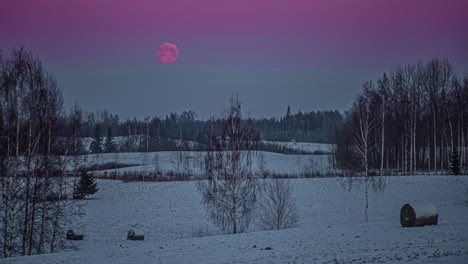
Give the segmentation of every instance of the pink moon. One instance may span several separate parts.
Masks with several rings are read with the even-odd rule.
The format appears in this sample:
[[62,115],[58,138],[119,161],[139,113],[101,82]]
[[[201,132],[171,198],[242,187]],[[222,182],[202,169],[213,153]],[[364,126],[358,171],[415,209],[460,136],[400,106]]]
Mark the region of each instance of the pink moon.
[[177,46],[171,43],[165,43],[160,45],[156,53],[156,54],[160,61],[164,63],[171,63],[177,60],[179,53]]

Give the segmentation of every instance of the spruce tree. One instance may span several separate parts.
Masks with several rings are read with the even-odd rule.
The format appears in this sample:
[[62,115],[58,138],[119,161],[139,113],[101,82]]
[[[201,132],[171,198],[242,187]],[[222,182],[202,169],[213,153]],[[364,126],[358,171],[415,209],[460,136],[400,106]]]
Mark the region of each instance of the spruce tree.
[[460,173],[460,158],[457,150],[455,149],[454,149],[450,158],[450,164],[449,169],[450,167],[450,173],[453,175],[459,175]]
[[101,129],[99,125],[96,125],[94,130],[93,137],[93,141],[91,142],[90,149],[92,153],[101,153],[102,151],[102,144],[101,133]]
[[104,151],[108,153],[111,153],[116,152],[116,145],[114,141],[113,142],[112,131],[110,127],[109,127],[107,132],[107,136],[104,145]]
[[92,195],[98,191],[97,184],[93,176],[85,171],[81,171],[81,177],[77,187],[75,191],[75,196],[82,198],[84,198],[88,195]]

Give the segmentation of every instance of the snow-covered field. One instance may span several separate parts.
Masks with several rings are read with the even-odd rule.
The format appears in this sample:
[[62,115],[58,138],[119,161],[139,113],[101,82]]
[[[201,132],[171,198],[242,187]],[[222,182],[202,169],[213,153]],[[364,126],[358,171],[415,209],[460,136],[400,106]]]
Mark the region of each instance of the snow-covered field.
[[283,146],[288,148],[291,149],[309,152],[312,153],[316,151],[318,151],[326,153],[330,153],[333,146],[333,144],[318,143],[300,142],[287,142],[267,141],[263,141],[266,143],[275,144]]
[[[116,170],[120,172],[127,171],[154,171],[156,167],[161,171],[165,172],[170,171],[176,171],[176,166],[175,161],[178,157],[179,153],[175,151],[164,151],[162,152],[152,152],[144,153],[140,152],[130,153],[117,153],[93,154],[85,155],[87,165],[102,164],[110,162],[114,162],[126,164],[133,164],[138,166],[129,167],[117,169],[107,170],[108,172]],[[314,171],[321,172],[329,171],[329,155],[288,155],[269,152],[263,152],[265,157],[266,164],[265,166],[270,172],[279,173],[299,174],[304,172],[305,168],[312,165]],[[200,173],[200,164],[199,159],[203,152],[183,152],[183,155],[188,157],[188,163],[191,173],[196,174]],[[257,155],[253,155],[254,162],[253,167],[253,171],[258,171],[258,162]]]
[[[299,142],[291,142],[269,141],[262,141],[265,143],[279,145],[291,149],[309,152],[312,153],[315,151],[330,152],[333,145],[331,144],[321,143]],[[90,151],[91,142],[93,141],[93,137],[83,137],[82,141],[86,151]],[[118,136],[116,137],[112,137],[114,143],[120,146],[124,144],[127,138],[126,136]],[[178,144],[183,143],[190,147],[196,147],[199,143],[192,141],[182,140],[173,140]],[[135,141],[139,142],[145,135],[137,135],[133,137],[135,137]],[[105,137],[101,137],[103,143],[106,139]]]
[[[356,186],[350,191],[345,191],[342,186],[343,180],[338,178],[304,179],[290,179],[300,216],[300,228],[277,231],[259,231],[254,220],[248,233],[233,235],[221,235],[208,221],[194,182],[145,182],[123,183],[119,181],[103,180],[98,181],[100,190],[91,200],[77,201],[84,214],[72,227],[84,230],[85,240],[72,242],[78,250],[37,256],[2,259],[0,263],[20,264],[39,263],[68,263],[72,264],[95,263],[257,263],[468,263],[468,176],[407,176],[387,178],[388,182],[384,194],[370,193],[370,223],[363,223],[364,203],[362,186]],[[439,211],[439,225],[403,229],[399,222],[400,208],[406,203],[418,200],[431,201]],[[145,241],[126,241],[126,234],[131,227],[145,231]],[[263,250],[269,246],[272,250]]]

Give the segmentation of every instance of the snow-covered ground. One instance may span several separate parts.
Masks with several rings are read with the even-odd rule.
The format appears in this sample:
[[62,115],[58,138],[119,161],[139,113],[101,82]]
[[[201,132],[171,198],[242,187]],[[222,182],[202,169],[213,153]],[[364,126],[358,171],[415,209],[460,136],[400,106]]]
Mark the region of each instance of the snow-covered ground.
[[[2,259],[0,263],[18,264],[41,263],[55,264],[62,263],[78,264],[89,263],[247,263],[468,263],[468,176],[407,176],[401,177],[388,177],[385,192],[381,194],[370,193],[370,223],[364,224],[364,195],[362,186],[355,186],[350,192],[343,189],[343,180],[338,178],[304,179],[290,179],[300,216],[300,228],[277,231],[259,231],[254,220],[248,233],[234,235],[221,235],[207,220],[195,182],[145,182],[123,183],[119,181],[103,180],[98,181],[100,190],[91,200],[76,201],[81,207],[84,214],[72,227],[85,231],[84,241],[73,241],[78,250],[37,256]],[[400,209],[404,204],[415,200],[433,202],[439,213],[439,225],[411,228],[402,228],[399,222]],[[127,231],[133,228],[145,231],[145,241],[126,241]]]
[[326,153],[330,153],[332,149],[333,145],[333,144],[318,143],[300,142],[286,142],[268,141],[264,141],[265,143],[281,145],[290,149],[298,150],[313,153],[316,151],[318,151]]
[[[110,162],[138,165],[119,169],[107,170],[108,172],[116,170],[120,172],[127,171],[154,171],[156,167],[161,171],[165,172],[170,171],[176,171],[176,166],[175,161],[178,157],[179,153],[175,151],[165,151],[161,152],[153,152],[117,153],[93,154],[85,155],[87,165],[102,164]],[[329,170],[329,155],[288,155],[269,152],[263,152],[265,157],[265,166],[269,172],[280,173],[298,174],[303,173],[306,168],[311,166],[314,171],[323,173]],[[188,163],[191,173],[196,174],[200,174],[200,155],[203,155],[203,152],[183,152],[183,155],[188,157]],[[253,167],[253,171],[258,171],[258,156],[254,154],[253,158],[254,162]],[[257,151],[255,154],[261,153]]]

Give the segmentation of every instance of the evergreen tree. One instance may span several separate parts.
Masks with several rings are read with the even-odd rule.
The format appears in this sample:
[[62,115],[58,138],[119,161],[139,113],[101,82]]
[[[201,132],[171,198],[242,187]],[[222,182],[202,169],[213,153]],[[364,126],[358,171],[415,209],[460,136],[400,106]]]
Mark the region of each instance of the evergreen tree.
[[460,173],[460,158],[457,150],[455,148],[450,158],[450,164],[449,169],[450,167],[450,173],[453,175],[459,175]]
[[107,132],[107,136],[104,145],[104,150],[105,152],[110,153],[116,152],[116,145],[113,139],[112,135],[112,131],[110,127],[109,127]]
[[93,137],[93,141],[91,142],[90,149],[92,153],[101,153],[102,151],[102,144],[101,133],[101,129],[99,125],[96,125],[94,131]]
[[287,111],[285,118],[286,126],[286,130],[290,131],[291,129],[292,131],[292,118],[290,106],[288,104]]
[[291,116],[291,110],[289,105],[288,104],[287,109],[286,118],[290,118]]
[[86,197],[87,195],[91,195],[97,192],[98,191],[97,184],[93,176],[85,171],[82,171],[80,181],[79,180],[78,186],[75,190],[75,192],[74,196],[82,198]]

